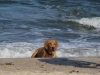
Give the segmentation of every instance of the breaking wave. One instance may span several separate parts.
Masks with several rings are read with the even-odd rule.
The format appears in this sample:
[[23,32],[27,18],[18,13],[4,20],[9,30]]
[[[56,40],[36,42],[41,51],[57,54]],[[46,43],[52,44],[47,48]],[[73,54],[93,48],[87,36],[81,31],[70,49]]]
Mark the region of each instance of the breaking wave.
[[[90,44],[90,45],[87,43],[75,43],[77,44],[73,43],[74,44],[70,43],[59,43],[59,48],[57,50],[57,57],[90,57],[94,56],[99,57],[100,55],[100,50],[99,52],[100,46],[95,46],[94,44]],[[14,43],[4,43],[0,44],[0,58],[30,58],[33,52],[38,48],[43,46],[42,43],[36,43],[36,44],[24,42],[18,42]],[[87,46],[88,44],[88,48]]]
[[68,20],[71,21],[84,25],[91,26],[95,28],[100,29],[100,17],[96,17],[92,18],[87,18],[75,19]]

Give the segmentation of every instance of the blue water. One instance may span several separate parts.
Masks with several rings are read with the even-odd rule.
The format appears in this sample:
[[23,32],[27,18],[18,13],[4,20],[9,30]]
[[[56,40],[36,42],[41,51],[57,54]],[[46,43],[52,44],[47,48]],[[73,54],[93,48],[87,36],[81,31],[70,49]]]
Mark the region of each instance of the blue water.
[[58,41],[59,45],[59,47],[57,51],[57,56],[60,57],[100,57],[100,0],[82,0],[84,1],[78,0],[33,0],[1,0],[0,3],[0,58],[21,58],[30,57],[33,52],[39,47],[43,46],[43,44],[46,40],[50,39],[54,39]]

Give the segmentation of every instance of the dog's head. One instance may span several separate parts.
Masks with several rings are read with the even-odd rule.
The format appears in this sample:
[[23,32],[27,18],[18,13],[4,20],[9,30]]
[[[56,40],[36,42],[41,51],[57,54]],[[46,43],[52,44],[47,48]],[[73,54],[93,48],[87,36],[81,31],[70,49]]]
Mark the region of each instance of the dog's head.
[[49,53],[49,54],[53,54],[58,47],[58,42],[55,40],[47,40],[44,44],[44,46]]

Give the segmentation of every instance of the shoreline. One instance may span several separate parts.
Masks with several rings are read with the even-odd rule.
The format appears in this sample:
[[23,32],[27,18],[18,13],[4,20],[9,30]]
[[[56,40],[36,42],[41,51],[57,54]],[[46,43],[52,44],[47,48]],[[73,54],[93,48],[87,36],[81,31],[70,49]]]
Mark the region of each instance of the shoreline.
[[0,58],[0,75],[17,75],[21,74],[26,75],[33,75],[31,74],[40,75],[40,74],[43,75],[41,74],[46,75],[53,75],[51,74],[58,75],[67,75],[65,74],[70,75],[100,75],[100,58],[98,57],[91,58],[83,57],[84,58],[80,57],[71,57],[67,58]]

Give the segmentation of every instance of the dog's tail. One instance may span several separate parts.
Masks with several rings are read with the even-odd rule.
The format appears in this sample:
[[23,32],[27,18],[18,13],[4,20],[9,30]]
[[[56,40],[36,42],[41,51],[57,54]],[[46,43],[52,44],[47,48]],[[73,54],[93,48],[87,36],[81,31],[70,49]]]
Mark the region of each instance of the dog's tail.
[[39,57],[38,56],[38,50],[37,50],[32,54],[31,58]]

